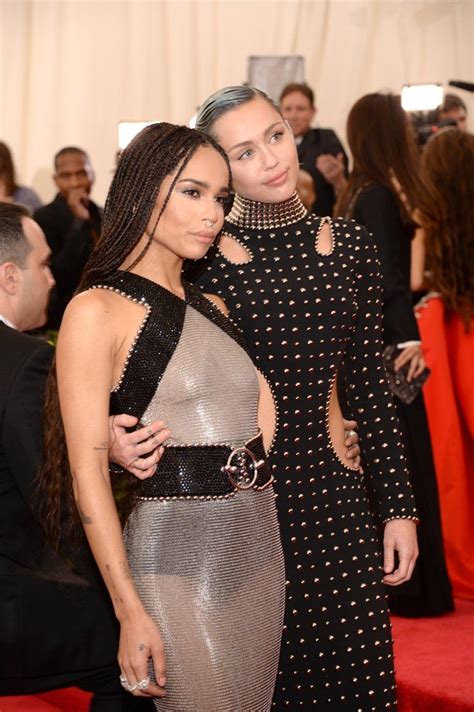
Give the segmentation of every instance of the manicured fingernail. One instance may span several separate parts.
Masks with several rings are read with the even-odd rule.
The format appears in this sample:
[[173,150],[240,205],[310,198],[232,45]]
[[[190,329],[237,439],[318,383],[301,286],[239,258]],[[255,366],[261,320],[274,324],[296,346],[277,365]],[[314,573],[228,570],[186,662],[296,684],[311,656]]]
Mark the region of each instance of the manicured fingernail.
[[158,685],[162,687],[164,687],[166,683],[166,677],[160,677],[158,680]]

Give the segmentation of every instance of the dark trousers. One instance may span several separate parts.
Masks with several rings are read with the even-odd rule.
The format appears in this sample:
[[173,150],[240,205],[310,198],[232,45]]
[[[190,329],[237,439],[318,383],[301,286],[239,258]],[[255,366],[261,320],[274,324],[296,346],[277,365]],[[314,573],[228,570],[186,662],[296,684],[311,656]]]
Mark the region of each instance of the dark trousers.
[[125,691],[120,684],[119,677],[120,671],[116,665],[109,667],[88,675],[75,681],[74,685],[86,691],[94,693],[91,701],[90,712],[151,712],[155,709],[151,699],[138,698]]
[[96,672],[76,681],[75,686],[94,694],[91,701],[90,712],[151,712],[155,709],[151,699],[138,698],[123,690],[118,678],[119,672],[117,666],[113,666]]

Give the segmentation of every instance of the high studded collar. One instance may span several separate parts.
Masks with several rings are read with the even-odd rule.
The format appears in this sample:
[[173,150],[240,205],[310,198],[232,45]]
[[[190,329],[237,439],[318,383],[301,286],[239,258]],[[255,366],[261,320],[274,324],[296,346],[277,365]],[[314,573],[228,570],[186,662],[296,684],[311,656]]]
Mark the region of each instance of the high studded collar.
[[232,208],[226,219],[229,222],[239,227],[251,229],[269,229],[282,227],[290,225],[299,221],[306,217],[308,213],[301,201],[296,192],[287,200],[280,203],[264,203],[251,200],[236,194]]

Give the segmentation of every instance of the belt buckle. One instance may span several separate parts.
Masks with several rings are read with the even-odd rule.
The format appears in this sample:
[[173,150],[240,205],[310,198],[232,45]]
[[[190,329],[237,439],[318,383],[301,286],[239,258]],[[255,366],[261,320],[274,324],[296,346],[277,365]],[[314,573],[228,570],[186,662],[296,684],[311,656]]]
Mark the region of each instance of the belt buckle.
[[[227,462],[222,468],[234,488],[241,490],[247,490],[251,488],[255,485],[258,475],[258,471],[264,464],[264,460],[257,460],[253,452],[244,446],[234,449],[229,455]],[[237,464],[232,464],[233,458],[237,458]],[[253,474],[249,473],[249,465],[253,470]]]

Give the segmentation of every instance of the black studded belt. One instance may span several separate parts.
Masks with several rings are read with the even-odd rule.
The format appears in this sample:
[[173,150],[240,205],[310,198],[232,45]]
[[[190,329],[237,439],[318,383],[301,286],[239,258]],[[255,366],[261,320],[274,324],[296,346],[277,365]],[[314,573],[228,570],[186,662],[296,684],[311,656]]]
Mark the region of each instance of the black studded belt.
[[138,495],[139,499],[216,498],[227,497],[239,490],[260,490],[266,488],[274,480],[267,462],[261,432],[241,447],[233,448],[223,445],[177,446],[166,447],[158,465],[157,472],[151,477],[142,481]]

